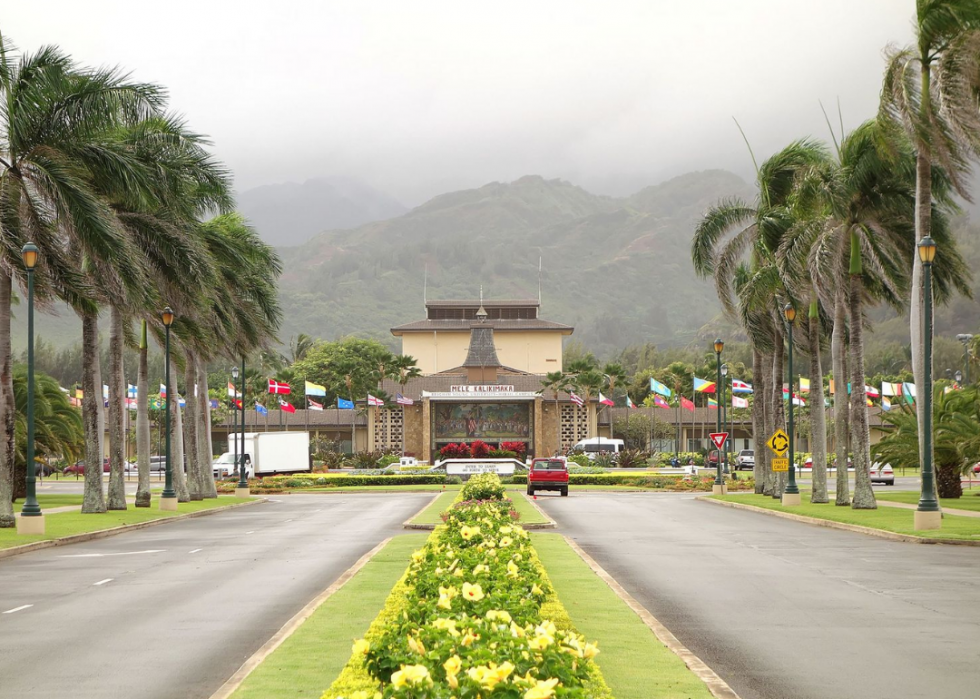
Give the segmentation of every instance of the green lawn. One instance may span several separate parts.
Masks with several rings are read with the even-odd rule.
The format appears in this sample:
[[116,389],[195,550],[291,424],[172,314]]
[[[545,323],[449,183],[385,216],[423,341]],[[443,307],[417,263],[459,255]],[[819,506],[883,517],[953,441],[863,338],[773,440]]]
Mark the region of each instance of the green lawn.
[[[46,509],[67,506],[77,506],[82,504],[83,494],[38,494],[37,499],[43,513]],[[14,505],[14,511],[17,512],[21,511],[23,506],[23,500],[18,500]]]
[[532,533],[532,541],[558,595],[577,630],[590,641],[598,641],[600,652],[596,659],[606,682],[617,699],[708,699],[712,696],[706,686],[676,655],[663,645],[635,613],[589,568],[559,534]]
[[338,675],[350,657],[352,641],[362,637],[384,603],[392,588],[406,569],[411,553],[424,545],[428,533],[399,535],[377,554],[345,585],[321,605],[293,634],[256,668],[233,695],[233,699],[273,699],[277,697],[296,697],[318,699]]
[[113,511],[101,514],[82,514],[78,512],[55,513],[45,516],[45,534],[38,536],[18,535],[15,528],[0,529],[0,549],[3,549],[44,540],[52,540],[76,534],[85,533],[154,520],[168,518],[177,515],[231,505],[245,500],[232,497],[223,497],[179,504],[177,513],[159,511],[159,499],[154,497],[149,508],[136,508],[131,505],[124,511]]
[[897,533],[925,537],[964,540],[980,540],[980,518],[965,517],[945,514],[941,530],[917,531],[913,529],[913,511],[904,509],[884,507],[873,510],[854,510],[849,507],[837,507],[833,503],[823,504],[811,504],[805,501],[800,506],[784,507],[779,501],[765,495],[741,494],[742,495],[708,496],[714,499],[724,500],[821,519],[874,528]]
[[[441,524],[440,514],[449,508],[458,493],[447,491],[441,495],[414,518],[410,520],[412,524]],[[520,514],[522,523],[546,523],[550,520],[545,519],[520,493],[511,493],[511,499],[515,510]]]
[[[974,511],[980,512],[980,489],[975,489],[972,491],[965,489],[961,498],[940,498],[940,503],[942,507]],[[877,499],[911,504],[917,504],[921,493],[914,491],[900,491],[883,493],[876,491],[875,495]]]

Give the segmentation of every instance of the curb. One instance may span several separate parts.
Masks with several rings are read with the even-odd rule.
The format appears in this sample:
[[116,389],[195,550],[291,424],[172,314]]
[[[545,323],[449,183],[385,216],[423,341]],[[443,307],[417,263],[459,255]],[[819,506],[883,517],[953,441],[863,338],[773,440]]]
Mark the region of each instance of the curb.
[[739,695],[703,661],[685,646],[655,617],[633,597],[611,576],[575,542],[567,537],[563,536],[564,540],[597,575],[614,591],[616,595],[634,611],[657,638],[663,644],[683,661],[688,668],[705,684],[712,695],[718,699],[740,699]]
[[714,499],[707,496],[701,496],[694,499],[702,502],[769,515],[811,525],[868,535],[886,540],[920,544],[933,544],[974,547],[980,547],[980,540],[966,540],[944,539],[901,534],[863,526],[844,523],[785,512],[777,511],[746,504]]
[[423,525],[413,524],[412,521],[433,504],[434,504],[437,499],[441,497],[444,491],[440,491],[426,504],[418,511],[403,523],[403,528],[410,529],[434,529],[434,525]]
[[[443,493],[440,492],[417,513],[403,523],[403,528],[413,530],[430,531],[434,530],[437,524],[419,524],[411,522],[423,511],[433,504]],[[528,523],[519,525],[526,530],[533,530],[552,529],[557,527],[556,521],[550,519],[546,513],[535,503],[528,499],[531,504],[538,512],[542,516],[549,521],[541,523]],[[521,496],[527,498],[525,494],[521,493]]]
[[254,670],[285,641],[328,599],[339,590],[381,550],[393,539],[389,536],[360,558],[335,581],[290,619],[264,644],[223,684],[208,699],[228,699]]
[[536,525],[534,524],[522,525],[526,529],[549,529],[556,528],[557,524],[537,503],[537,502],[527,496],[527,494],[523,492],[519,492],[519,495],[525,499],[539,514],[548,521],[545,523]]
[[131,524],[49,540],[40,541],[0,550],[0,559],[47,548],[85,542],[183,519],[199,517],[225,511],[236,508],[267,502],[266,497],[256,500],[231,504],[219,507],[162,518],[145,522]]

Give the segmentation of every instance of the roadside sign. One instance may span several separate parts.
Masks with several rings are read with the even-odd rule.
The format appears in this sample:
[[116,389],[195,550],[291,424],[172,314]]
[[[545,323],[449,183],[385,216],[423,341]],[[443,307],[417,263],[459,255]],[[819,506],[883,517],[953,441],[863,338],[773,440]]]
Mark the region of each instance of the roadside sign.
[[720,433],[710,433],[710,437],[713,442],[718,449],[722,449],[729,436],[727,432]]
[[781,457],[789,450],[789,439],[787,434],[782,429],[778,429],[770,438],[766,444],[777,456]]
[[771,461],[771,467],[773,472],[788,472],[789,468],[789,458],[772,458]]

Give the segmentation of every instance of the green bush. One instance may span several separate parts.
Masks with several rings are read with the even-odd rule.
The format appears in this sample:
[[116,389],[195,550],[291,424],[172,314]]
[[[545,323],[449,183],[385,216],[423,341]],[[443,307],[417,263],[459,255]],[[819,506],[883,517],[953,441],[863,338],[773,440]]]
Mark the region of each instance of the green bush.
[[618,456],[617,461],[617,465],[622,468],[636,468],[646,466],[650,458],[650,453],[637,449],[624,449]]
[[492,449],[489,453],[489,458],[510,458],[515,459],[519,457],[516,452],[508,450],[496,449]]
[[463,500],[501,500],[505,497],[505,489],[499,477],[494,473],[483,473],[474,476],[469,479],[463,487],[461,491],[461,496]]
[[392,464],[396,464],[400,462],[400,456],[393,454],[388,454],[381,457],[377,462],[377,468],[384,468]]
[[579,466],[585,467],[592,466],[592,463],[587,456],[583,453],[573,453],[566,458],[569,462],[577,464]]

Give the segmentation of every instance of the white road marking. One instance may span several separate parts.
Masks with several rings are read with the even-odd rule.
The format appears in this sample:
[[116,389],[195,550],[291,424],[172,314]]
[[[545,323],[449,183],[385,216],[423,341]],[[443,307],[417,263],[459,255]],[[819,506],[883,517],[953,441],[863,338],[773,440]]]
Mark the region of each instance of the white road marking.
[[4,614],[10,614],[15,613],[19,611],[33,607],[35,605],[27,604],[2,612]]
[[286,523],[294,521],[293,519],[289,519],[284,521],[286,522]]
[[100,581],[93,584],[93,586],[100,586],[112,581],[113,580],[112,578],[108,578]]
[[167,551],[160,548],[160,550],[149,550],[103,554],[103,553],[78,554],[61,556],[59,557],[72,558],[99,557],[134,555],[157,553]]
[[245,532],[246,535],[249,535],[254,533],[254,530],[250,531]]
[[189,554],[194,554],[204,549],[199,548],[190,551]]

